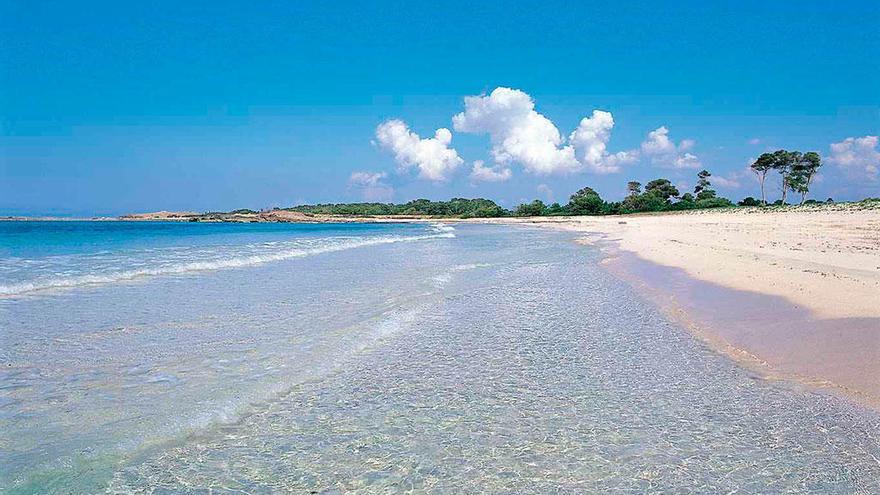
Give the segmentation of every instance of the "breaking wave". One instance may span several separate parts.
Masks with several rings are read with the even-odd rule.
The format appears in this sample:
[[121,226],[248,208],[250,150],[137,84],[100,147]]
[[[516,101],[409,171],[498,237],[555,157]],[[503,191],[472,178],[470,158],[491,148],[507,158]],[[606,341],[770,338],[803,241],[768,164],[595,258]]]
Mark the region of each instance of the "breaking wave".
[[[399,235],[364,237],[334,237],[286,243],[273,242],[251,247],[251,251],[243,254],[239,251],[235,256],[216,256],[210,259],[187,261],[182,262],[176,257],[172,263],[167,260],[156,260],[151,267],[148,259],[138,264],[149,266],[120,270],[108,270],[101,273],[85,273],[50,276],[0,286],[0,297],[7,297],[48,290],[73,288],[82,286],[111,284],[145,277],[186,274],[192,272],[209,271],[254,266],[279,261],[328,253],[363,247],[402,242],[407,242],[443,238],[455,238],[454,227],[442,224],[434,224],[429,227],[427,234],[407,236]],[[114,264],[124,264],[127,260],[121,259]],[[230,247],[231,251],[241,247]]]

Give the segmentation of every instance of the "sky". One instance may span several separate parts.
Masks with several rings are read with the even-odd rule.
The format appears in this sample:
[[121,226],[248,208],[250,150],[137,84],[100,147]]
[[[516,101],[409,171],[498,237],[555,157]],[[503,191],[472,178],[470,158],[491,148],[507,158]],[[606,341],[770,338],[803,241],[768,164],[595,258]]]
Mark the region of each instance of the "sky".
[[[208,211],[289,206],[303,203],[488,197],[509,208],[536,198],[564,203],[572,192],[589,185],[610,201],[624,197],[627,181],[667,177],[683,191],[694,187],[696,172],[707,168],[720,195],[736,199],[761,194],[746,166],[761,153],[781,148],[821,153],[824,164],[810,197],[844,200],[880,195],[880,3],[875,1],[647,2],[248,2],[43,2],[0,0],[0,215],[106,215],[159,210]],[[770,200],[779,197],[778,183],[767,181]]]

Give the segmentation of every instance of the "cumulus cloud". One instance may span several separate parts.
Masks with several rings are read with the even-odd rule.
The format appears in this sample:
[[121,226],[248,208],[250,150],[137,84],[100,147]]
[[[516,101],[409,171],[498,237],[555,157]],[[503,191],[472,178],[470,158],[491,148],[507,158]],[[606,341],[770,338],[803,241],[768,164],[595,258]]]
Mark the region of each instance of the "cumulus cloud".
[[878,148],[879,136],[865,136],[858,138],[849,137],[841,142],[830,144],[831,155],[827,160],[836,165],[852,178],[865,179],[877,182],[880,169],[880,152]]
[[624,151],[611,154],[607,151],[607,144],[610,139],[611,131],[614,126],[614,119],[610,112],[594,110],[591,117],[584,117],[577,128],[570,136],[569,141],[579,155],[581,163],[589,170],[597,174],[618,173],[621,165],[632,163],[638,160],[638,150]]
[[564,145],[562,136],[552,121],[535,110],[534,102],[528,94],[514,89],[498,87],[488,95],[464,97],[465,111],[453,116],[453,127],[458,132],[478,134],[488,134],[492,143],[491,153],[497,164],[508,165],[515,162],[520,164],[528,171],[537,175],[564,174],[578,171],[582,165],[576,160],[573,146]]
[[503,182],[509,180],[512,176],[512,170],[501,165],[497,165],[490,167],[484,166],[484,162],[481,160],[474,161],[472,170],[470,177],[472,182]]
[[380,124],[376,130],[376,139],[382,147],[391,151],[400,167],[404,170],[414,167],[419,168],[419,177],[436,182],[442,182],[448,180],[457,167],[463,163],[455,149],[448,147],[451,143],[452,135],[448,129],[444,128],[437,129],[433,138],[422,139],[419,135],[411,131],[405,122],[397,119],[393,119]]
[[649,133],[645,141],[641,142],[641,150],[644,155],[650,158],[652,164],[663,167],[681,169],[696,169],[701,167],[701,163],[696,155],[689,152],[695,145],[695,141],[688,139],[683,140],[677,145],[668,137],[669,131],[667,127],[662,126]]
[[392,187],[383,181],[388,177],[385,172],[372,173],[359,171],[360,172],[353,172],[349,178],[349,186],[359,190],[366,201],[385,202],[391,199],[394,191]]

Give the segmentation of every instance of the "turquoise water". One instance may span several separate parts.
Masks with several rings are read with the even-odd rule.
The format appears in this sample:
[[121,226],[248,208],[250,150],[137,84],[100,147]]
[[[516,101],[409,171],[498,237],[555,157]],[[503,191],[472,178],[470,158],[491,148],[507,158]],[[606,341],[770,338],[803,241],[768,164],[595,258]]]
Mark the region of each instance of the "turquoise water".
[[781,383],[763,381],[708,350],[599,266],[599,253],[572,242],[569,234],[495,226],[40,223],[0,223],[0,492],[19,493],[270,493],[286,492],[571,493],[876,493],[880,488],[880,417],[836,398]]

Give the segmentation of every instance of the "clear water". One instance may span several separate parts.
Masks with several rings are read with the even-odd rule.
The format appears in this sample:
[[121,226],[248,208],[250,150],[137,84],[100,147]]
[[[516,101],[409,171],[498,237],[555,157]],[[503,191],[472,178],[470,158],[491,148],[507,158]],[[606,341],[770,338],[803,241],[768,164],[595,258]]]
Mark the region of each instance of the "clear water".
[[836,398],[757,378],[709,351],[598,265],[599,253],[570,242],[569,234],[494,226],[361,225],[23,224],[0,223],[0,365],[0,493],[149,493],[406,492],[461,493],[483,492],[877,493],[880,487],[880,416]]

